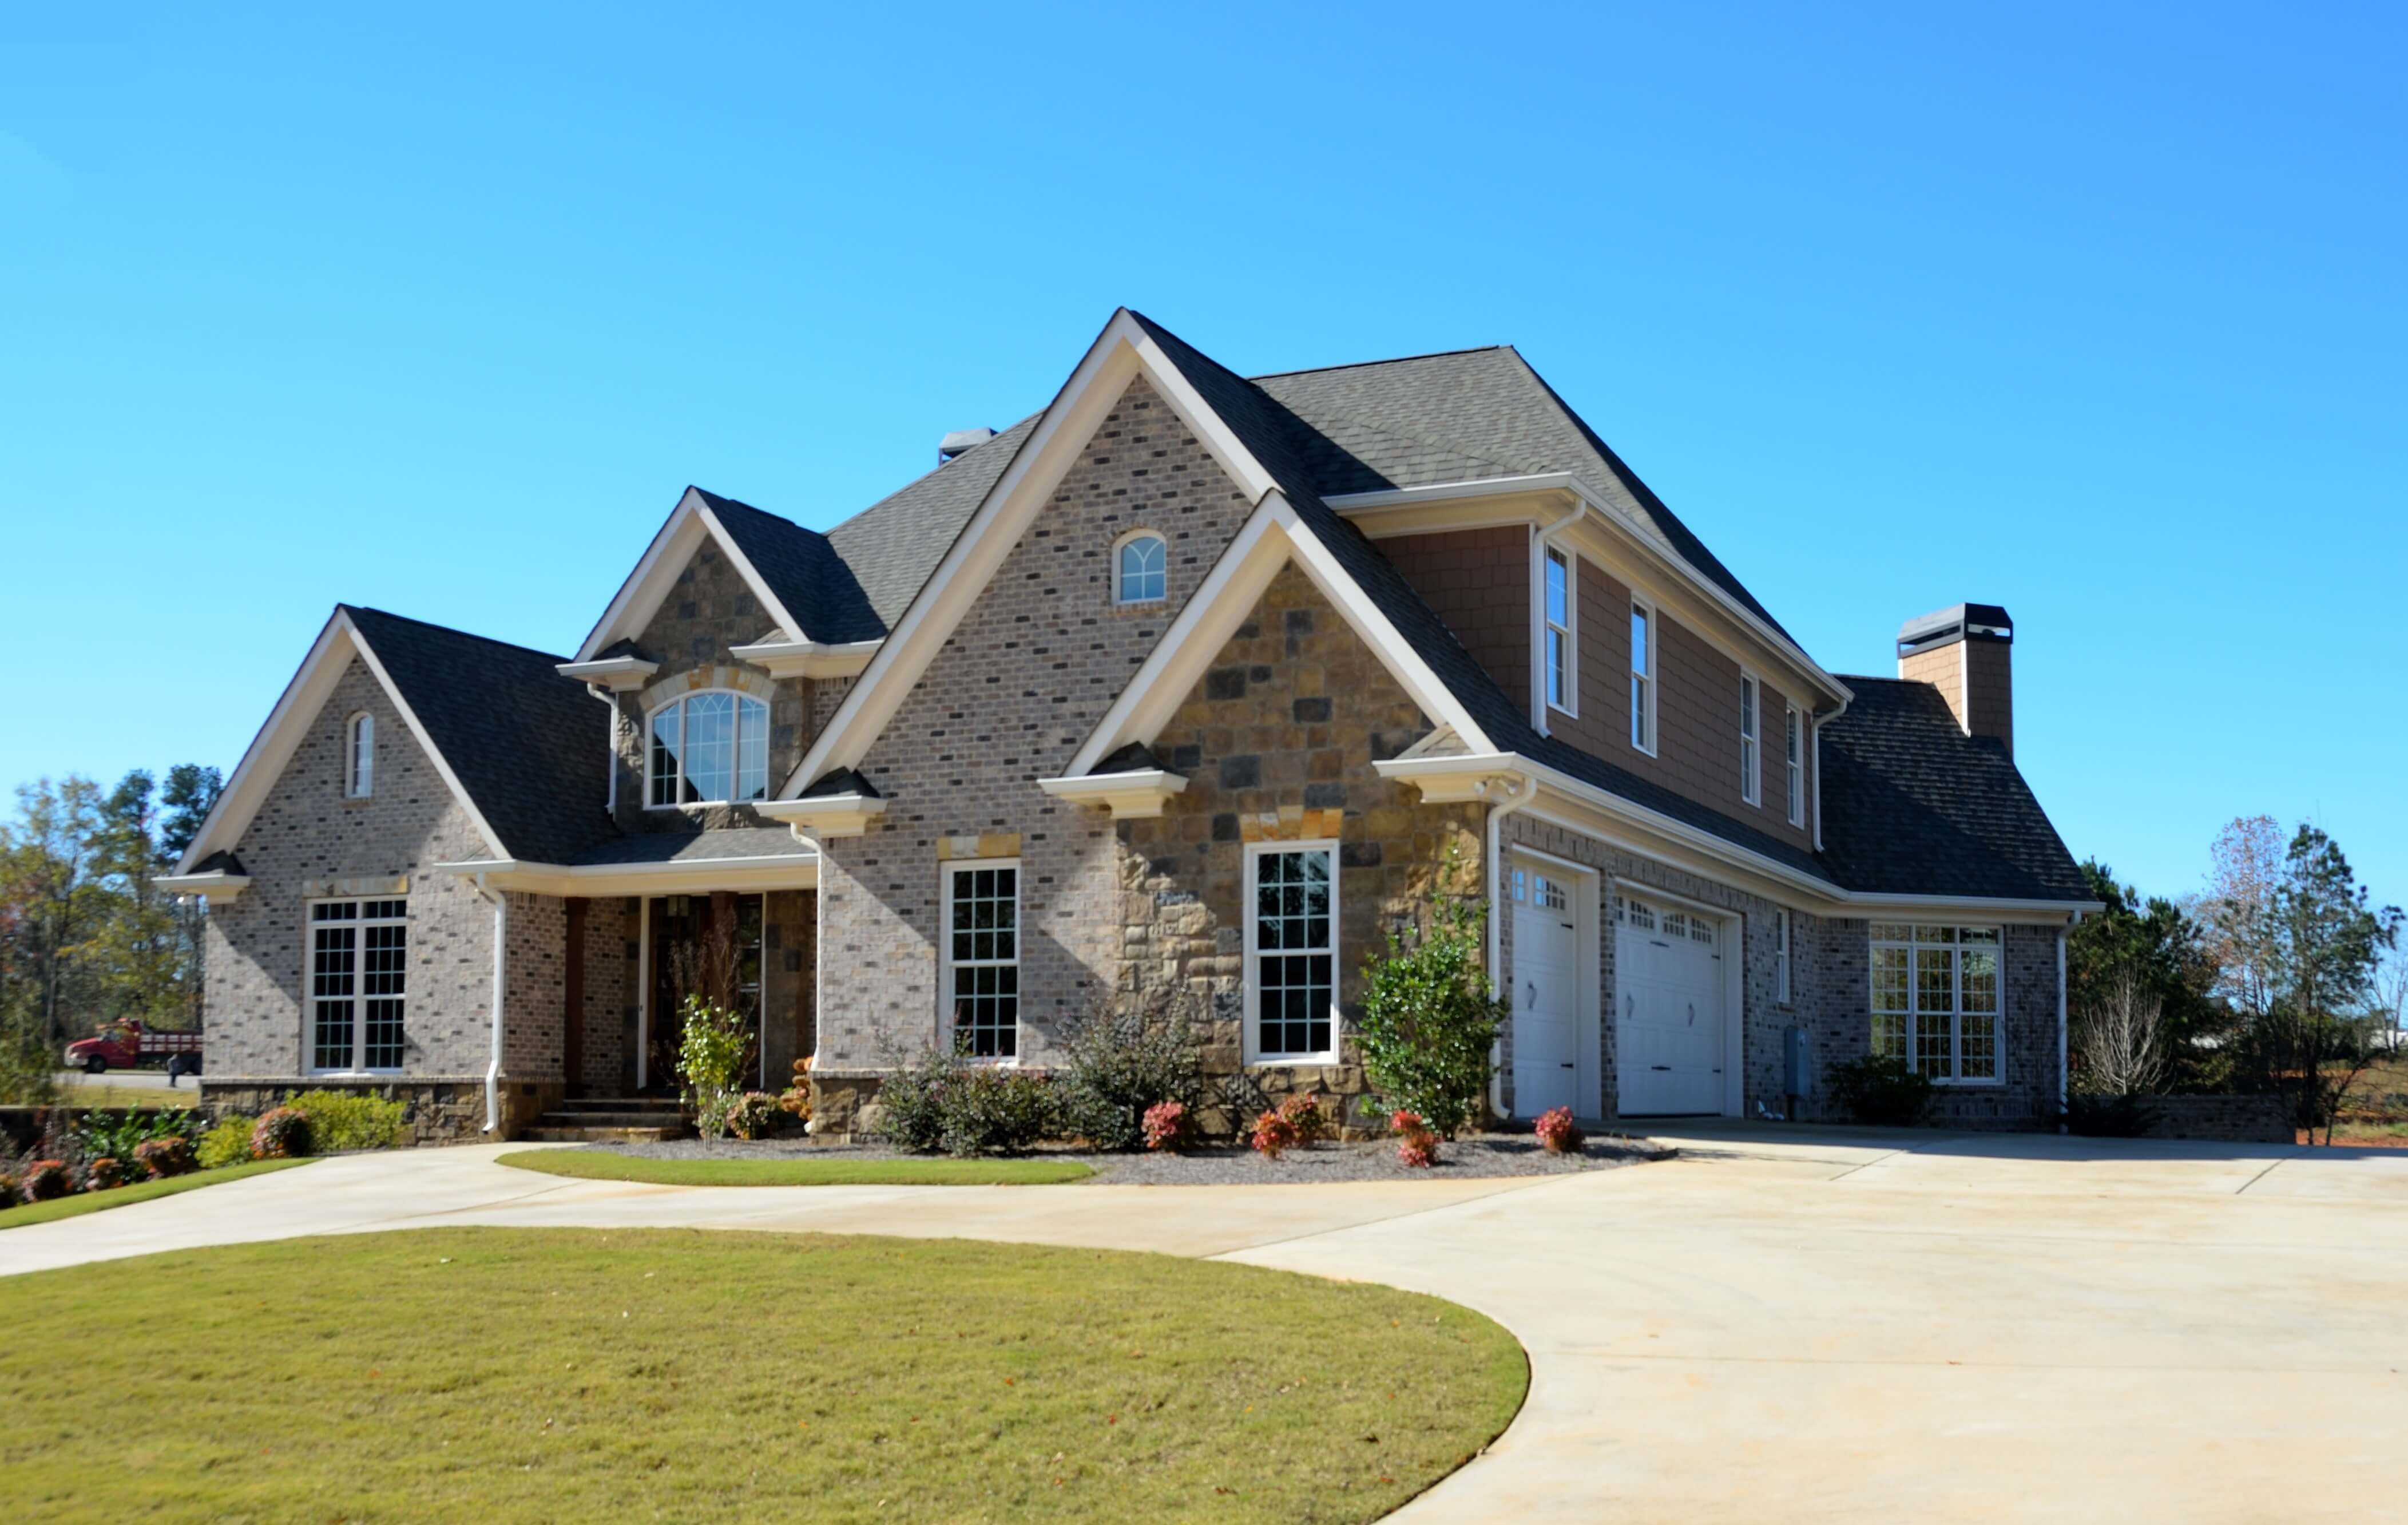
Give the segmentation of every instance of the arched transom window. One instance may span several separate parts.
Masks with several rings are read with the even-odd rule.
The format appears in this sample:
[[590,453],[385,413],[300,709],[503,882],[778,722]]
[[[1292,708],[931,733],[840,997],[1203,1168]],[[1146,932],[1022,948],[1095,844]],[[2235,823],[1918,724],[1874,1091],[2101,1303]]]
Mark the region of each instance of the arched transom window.
[[1114,602],[1125,605],[1164,601],[1167,597],[1167,544],[1161,536],[1150,531],[1139,531],[1119,541],[1115,554]]
[[677,699],[651,714],[648,755],[649,803],[653,808],[756,800],[766,798],[768,709],[765,703],[736,692],[702,691]]

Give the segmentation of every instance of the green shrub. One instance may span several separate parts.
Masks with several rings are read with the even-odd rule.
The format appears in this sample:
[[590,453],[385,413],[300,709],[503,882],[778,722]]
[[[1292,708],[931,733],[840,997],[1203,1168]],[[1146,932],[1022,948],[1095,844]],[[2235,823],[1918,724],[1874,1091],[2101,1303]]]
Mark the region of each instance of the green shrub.
[[73,1128],[69,1136],[74,1155],[86,1160],[108,1157],[127,1162],[137,1158],[141,1144],[155,1139],[175,1138],[190,1141],[199,1136],[204,1123],[198,1115],[187,1109],[128,1109],[122,1111],[95,1111],[85,1115]]
[[363,1091],[319,1089],[295,1096],[286,1104],[308,1116],[313,1148],[320,1153],[390,1148],[400,1143],[406,1130],[407,1104]]
[[1835,1100],[1856,1123],[1870,1126],[1912,1127],[1923,1123],[1931,1105],[1935,1088],[1932,1081],[1897,1057],[1884,1056],[1871,1056],[1834,1065],[1828,1072]]
[[216,1122],[200,1139],[194,1151],[200,1169],[208,1170],[246,1162],[251,1158],[251,1141],[254,1126],[254,1119],[238,1115],[227,1115]]
[[1489,1056],[1510,1003],[1490,995],[1484,946],[1489,907],[1485,900],[1457,893],[1463,870],[1458,851],[1450,843],[1435,884],[1428,921],[1389,935],[1384,955],[1367,959],[1365,991],[1356,1029],[1366,1072],[1390,1107],[1413,1112],[1437,1132],[1450,1139],[1481,1109],[1489,1077]]
[[1201,1036],[1184,998],[1175,993],[1160,993],[1103,1005],[1068,1025],[1063,1036],[1063,1066],[1055,1083],[1065,1132],[1085,1138],[1100,1150],[1133,1151],[1147,1146],[1143,1118],[1153,1107],[1173,1101],[1192,1113],[1202,1101]]
[[261,1159],[307,1157],[315,1151],[308,1115],[294,1107],[282,1105],[262,1115],[253,1127],[251,1141],[251,1155]]
[[981,1066],[965,1069],[942,1096],[942,1146],[949,1155],[965,1158],[987,1153],[1016,1154],[1053,1133],[1058,1126],[1059,1111],[1053,1086],[1045,1075],[1014,1069]]
[[749,1091],[742,1094],[733,1105],[726,1121],[730,1129],[738,1139],[756,1140],[767,1137],[774,1129],[781,1114],[778,1098],[762,1091]]
[[740,1094],[739,1086],[752,1045],[752,1019],[725,1005],[716,1003],[697,994],[686,997],[677,1070],[684,1081],[683,1101],[695,1111],[698,1133],[706,1140],[724,1136]]
[[134,1155],[135,1162],[151,1178],[156,1179],[190,1173],[194,1168],[194,1146],[190,1141],[180,1136],[149,1139],[136,1146]]
[[932,1047],[910,1064],[896,1063],[882,1082],[873,1103],[880,1109],[875,1130],[890,1145],[908,1152],[933,1153],[944,1144],[947,1101],[960,1080],[966,1067],[947,1050]]

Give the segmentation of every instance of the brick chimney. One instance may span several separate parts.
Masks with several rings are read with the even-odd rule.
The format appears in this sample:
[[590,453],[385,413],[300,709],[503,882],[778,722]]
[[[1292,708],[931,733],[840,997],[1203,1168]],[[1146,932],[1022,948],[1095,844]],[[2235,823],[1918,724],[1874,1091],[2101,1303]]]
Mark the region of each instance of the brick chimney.
[[1968,736],[1997,739],[2013,755],[2012,622],[2006,611],[1999,606],[1963,603],[1906,621],[1898,635],[1898,674],[1900,679],[1929,683],[1939,689]]

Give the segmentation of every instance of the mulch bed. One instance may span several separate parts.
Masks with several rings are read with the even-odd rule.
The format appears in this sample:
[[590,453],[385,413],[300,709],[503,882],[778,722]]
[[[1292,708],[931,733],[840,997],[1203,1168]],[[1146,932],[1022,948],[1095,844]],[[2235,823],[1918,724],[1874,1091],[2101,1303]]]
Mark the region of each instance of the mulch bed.
[[[1077,1159],[1096,1169],[1090,1184],[1145,1185],[1248,1185],[1465,1179],[1578,1173],[1668,1158],[1671,1151],[1645,1138],[1593,1137],[1578,1156],[1550,1155],[1528,1134],[1467,1135],[1442,1146],[1440,1161],[1427,1170],[1406,1167],[1397,1159],[1395,1142],[1320,1144],[1268,1160],[1239,1145],[1211,1146],[1179,1154],[1118,1155],[1047,1149],[1043,1158]],[[586,1148],[639,1157],[672,1158],[763,1158],[803,1156],[871,1159],[908,1158],[897,1151],[878,1146],[822,1143],[794,1135],[753,1142],[701,1139],[582,1145]]]

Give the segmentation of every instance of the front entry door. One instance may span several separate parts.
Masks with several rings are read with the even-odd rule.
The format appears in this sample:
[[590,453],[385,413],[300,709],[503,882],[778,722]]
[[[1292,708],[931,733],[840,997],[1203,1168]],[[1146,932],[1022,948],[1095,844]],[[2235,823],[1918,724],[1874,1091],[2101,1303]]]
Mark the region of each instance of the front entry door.
[[[757,1022],[760,1011],[763,912],[762,896],[724,893],[657,897],[650,901],[652,989],[649,995],[647,1091],[674,1095],[681,1087],[677,1066],[683,1028],[682,1000],[691,992],[726,1000]],[[757,1038],[755,1058],[747,1071],[757,1071]]]
[[1548,872],[1517,870],[1513,874],[1512,966],[1513,1112],[1529,1118],[1558,1105],[1580,1111],[1578,1047],[1580,987],[1578,962],[1578,914],[1572,885]]
[[1619,1111],[1631,1115],[1715,1115],[1723,1111],[1725,1047],[1720,973],[1720,926],[1715,922],[1641,897],[1618,895],[1614,901],[1616,1061]]

